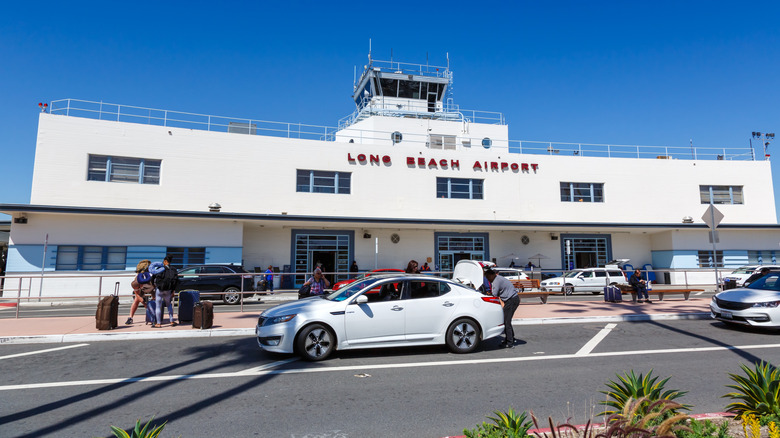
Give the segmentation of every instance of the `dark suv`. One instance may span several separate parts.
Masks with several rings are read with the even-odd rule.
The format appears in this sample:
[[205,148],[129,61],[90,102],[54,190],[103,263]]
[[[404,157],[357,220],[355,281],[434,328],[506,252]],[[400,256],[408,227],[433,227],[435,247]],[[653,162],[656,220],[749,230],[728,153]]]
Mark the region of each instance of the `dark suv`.
[[202,299],[215,293],[223,293],[219,295],[211,295],[220,299],[227,304],[240,304],[241,286],[243,280],[244,297],[254,295],[254,277],[240,265],[224,264],[210,264],[208,265],[196,265],[186,266],[179,270],[179,283],[175,291],[188,290],[198,290]]

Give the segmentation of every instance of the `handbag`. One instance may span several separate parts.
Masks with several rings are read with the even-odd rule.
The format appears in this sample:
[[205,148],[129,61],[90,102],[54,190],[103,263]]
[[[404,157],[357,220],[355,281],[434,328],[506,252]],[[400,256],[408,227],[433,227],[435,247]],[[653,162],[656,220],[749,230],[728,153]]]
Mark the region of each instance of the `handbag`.
[[310,296],[311,285],[309,284],[304,284],[298,291],[298,299],[300,299],[305,298]]

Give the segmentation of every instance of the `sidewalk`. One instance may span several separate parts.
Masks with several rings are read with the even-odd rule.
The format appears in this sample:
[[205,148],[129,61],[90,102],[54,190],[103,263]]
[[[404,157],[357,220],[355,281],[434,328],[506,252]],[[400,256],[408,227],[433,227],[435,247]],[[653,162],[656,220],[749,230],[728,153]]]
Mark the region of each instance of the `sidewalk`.
[[[195,330],[188,323],[173,327],[167,324],[160,328],[154,328],[143,323],[143,311],[137,314],[136,323],[129,325],[121,324],[127,316],[121,315],[118,328],[108,331],[98,331],[95,327],[95,320],[93,316],[7,319],[0,319],[0,344],[81,342],[196,337],[253,336],[258,315],[256,312],[236,312],[215,312],[213,328],[206,330]],[[630,300],[619,303],[605,303],[603,299],[594,297],[594,301],[577,301],[542,304],[532,299],[521,303],[513,319],[513,325],[559,324],[564,323],[637,321],[683,319],[709,319],[709,298],[692,298],[688,300],[669,298],[649,304],[632,304]]]

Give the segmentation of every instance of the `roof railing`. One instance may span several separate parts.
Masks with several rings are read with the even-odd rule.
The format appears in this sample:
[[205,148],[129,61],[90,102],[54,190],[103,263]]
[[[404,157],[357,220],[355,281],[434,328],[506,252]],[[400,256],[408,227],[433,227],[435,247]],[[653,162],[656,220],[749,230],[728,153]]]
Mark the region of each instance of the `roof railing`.
[[[338,127],[311,125],[208,115],[72,99],[52,101],[49,110],[52,114],[103,120],[230,133],[316,140],[334,141],[339,130],[354,123],[361,114],[357,112],[341,120]],[[748,148],[723,148],[625,145],[557,142],[524,141],[510,140],[507,146],[492,145],[492,149],[506,150],[510,153],[544,155],[623,158],[707,160],[734,160],[745,161],[756,160],[755,150]],[[504,114],[463,110],[429,113],[441,117],[451,117],[458,121],[464,120],[471,121],[493,120],[493,124],[505,124]],[[393,132],[361,130],[351,128],[349,137],[357,143],[375,144],[390,139]],[[430,140],[426,134],[403,133],[403,142],[416,143],[429,147]],[[458,136],[460,148],[467,142],[471,145],[479,145],[483,139]],[[398,113],[399,117],[408,115]]]

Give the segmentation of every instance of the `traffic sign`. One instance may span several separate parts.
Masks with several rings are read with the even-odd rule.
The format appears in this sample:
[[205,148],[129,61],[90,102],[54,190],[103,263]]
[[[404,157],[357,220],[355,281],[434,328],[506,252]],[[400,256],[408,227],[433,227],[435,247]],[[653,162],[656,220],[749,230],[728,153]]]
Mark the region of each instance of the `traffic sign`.
[[715,229],[723,219],[724,217],[723,213],[718,210],[714,205],[710,204],[710,205],[702,217],[702,219],[710,228]]

